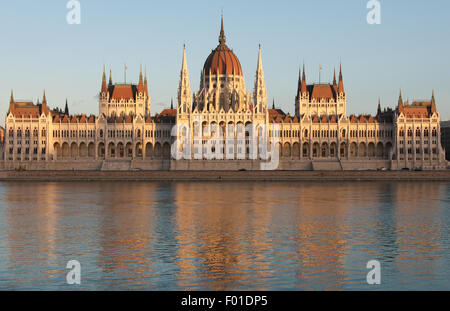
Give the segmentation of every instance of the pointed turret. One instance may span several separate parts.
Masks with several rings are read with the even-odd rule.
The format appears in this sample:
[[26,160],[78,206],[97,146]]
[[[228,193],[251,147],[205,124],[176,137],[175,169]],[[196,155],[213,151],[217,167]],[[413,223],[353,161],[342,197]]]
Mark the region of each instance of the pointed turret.
[[275,110],[275,101],[273,98],[273,102],[272,109]]
[[380,116],[382,112],[381,107],[381,101],[379,98],[378,103],[377,116]]
[[143,80],[142,65],[140,65],[140,69],[139,80],[138,86],[137,88],[139,93],[144,93],[144,84]]
[[436,103],[435,98],[434,89],[432,92],[431,107],[431,112],[434,113],[437,111],[436,107]]
[[336,88],[337,88],[336,74],[336,70],[334,68],[333,81],[333,87]]
[[256,113],[263,113],[266,111],[267,103],[267,92],[265,82],[264,72],[262,63],[261,46],[259,44],[258,58],[254,90],[253,94],[254,98],[254,108]]
[[110,69],[109,84],[109,86],[112,86],[113,85],[112,78],[112,70]]
[[302,80],[302,76],[301,67],[300,65],[299,70],[298,84],[297,93],[297,99],[301,96]]
[[47,105],[46,93],[44,89],[42,104],[45,105]]
[[11,90],[10,103],[11,104],[13,104],[15,102],[14,99],[13,90]]
[[101,92],[102,94],[106,94],[107,92],[107,84],[106,79],[105,66],[103,66],[102,84]]
[[64,109],[64,114],[69,115],[69,113],[68,102],[66,98],[65,111]]
[[402,92],[400,89],[400,92],[398,102],[398,106],[401,107],[399,106],[403,107],[403,105]]
[[186,52],[186,48],[184,44],[183,50],[182,67],[182,74],[188,72],[187,61]]
[[339,94],[344,93],[343,77],[342,70],[342,63],[340,66],[339,80],[338,91]]
[[303,67],[302,82],[301,80],[302,85],[301,86],[301,90],[302,94],[307,93],[307,91],[306,76],[305,65],[303,62]]
[[173,106],[173,98],[171,98],[171,104],[170,109],[174,109]]

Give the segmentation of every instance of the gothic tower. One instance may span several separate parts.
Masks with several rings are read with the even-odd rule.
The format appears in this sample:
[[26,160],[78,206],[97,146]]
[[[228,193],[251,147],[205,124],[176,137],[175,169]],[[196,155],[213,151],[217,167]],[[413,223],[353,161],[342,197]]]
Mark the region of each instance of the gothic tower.
[[263,65],[262,67],[261,47],[259,47],[258,58],[254,90],[253,94],[254,98],[254,113],[259,114],[266,113],[267,107],[267,92],[265,83]]
[[187,114],[191,112],[192,104],[192,97],[190,84],[188,68],[187,67],[186,48],[184,47],[183,51],[182,66],[180,74],[180,79],[178,91],[178,105],[177,109],[179,114]]

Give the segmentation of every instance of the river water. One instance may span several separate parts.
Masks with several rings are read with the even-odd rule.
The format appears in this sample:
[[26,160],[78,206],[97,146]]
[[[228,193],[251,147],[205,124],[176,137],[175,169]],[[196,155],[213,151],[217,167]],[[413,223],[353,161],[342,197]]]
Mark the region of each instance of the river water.
[[[0,290],[352,290],[450,290],[450,183],[434,182],[117,182],[11,182],[0,184]],[[68,285],[66,263],[75,259],[81,263],[81,285]],[[367,263],[377,259],[381,265],[381,285],[367,285]]]

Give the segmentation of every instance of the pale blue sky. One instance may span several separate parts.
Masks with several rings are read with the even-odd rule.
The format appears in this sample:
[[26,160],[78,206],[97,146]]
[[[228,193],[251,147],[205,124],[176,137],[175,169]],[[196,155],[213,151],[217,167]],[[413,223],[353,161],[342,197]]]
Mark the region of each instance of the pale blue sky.
[[342,60],[345,86],[348,97],[348,113],[375,113],[379,96],[383,106],[395,107],[400,87],[405,99],[429,99],[434,88],[438,107],[443,119],[450,118],[450,2],[445,0],[381,0],[382,12],[382,25],[367,25],[367,0],[316,0],[312,1],[290,0],[266,1],[205,0],[187,1],[143,1],[80,0],[82,8],[82,25],[67,25],[66,20],[66,0],[16,0],[0,2],[0,107],[4,114],[8,109],[10,90],[14,89],[16,99],[38,99],[46,88],[49,105],[63,107],[67,97],[71,113],[98,113],[97,95],[100,89],[103,64],[112,69],[114,82],[123,81],[123,68],[125,61],[129,67],[127,76],[129,81],[137,82],[140,62],[147,67],[153,114],[170,105],[170,98],[176,98],[183,44],[186,43],[192,90],[197,91],[204,61],[217,44],[220,22],[220,14],[223,7],[227,42],[240,59],[245,74],[247,90],[252,90],[257,60],[258,43],[262,45],[263,60],[270,107],[274,97],[277,106],[293,114],[299,66],[305,60],[308,82],[317,81],[319,64],[323,65],[322,82],[331,81],[333,68]]

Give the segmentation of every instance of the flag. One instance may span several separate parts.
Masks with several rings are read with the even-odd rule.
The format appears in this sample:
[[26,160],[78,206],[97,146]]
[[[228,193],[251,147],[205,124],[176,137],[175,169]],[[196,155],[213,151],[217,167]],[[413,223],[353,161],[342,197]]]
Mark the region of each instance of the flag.
[[320,70],[324,69],[323,68],[321,64],[320,66]]
[[128,67],[125,63],[125,70],[129,69],[128,68]]

